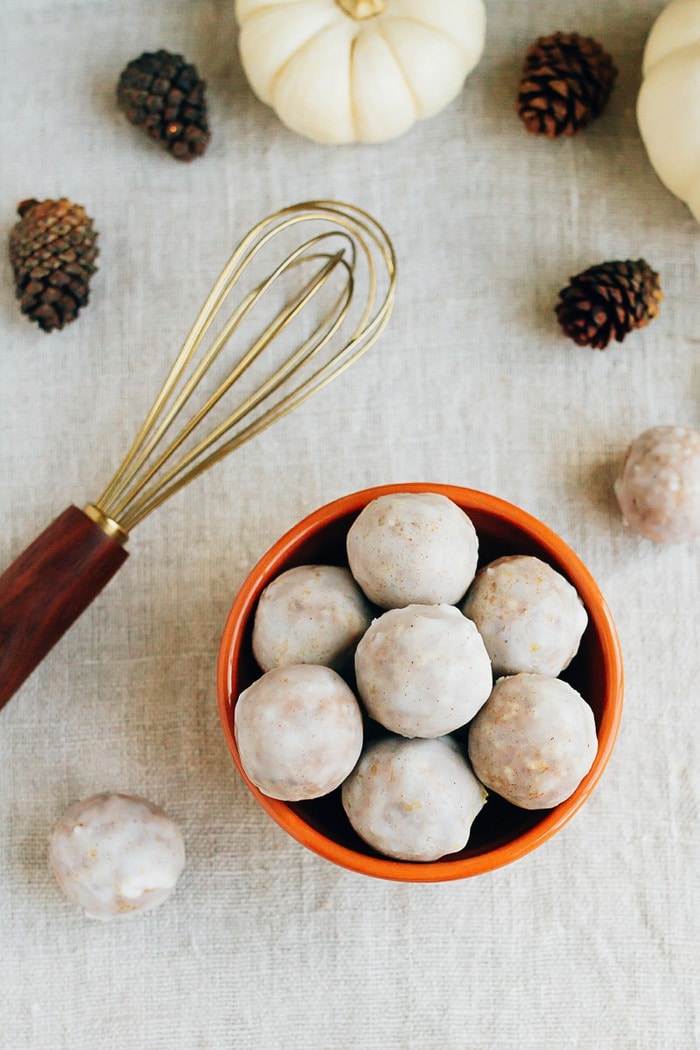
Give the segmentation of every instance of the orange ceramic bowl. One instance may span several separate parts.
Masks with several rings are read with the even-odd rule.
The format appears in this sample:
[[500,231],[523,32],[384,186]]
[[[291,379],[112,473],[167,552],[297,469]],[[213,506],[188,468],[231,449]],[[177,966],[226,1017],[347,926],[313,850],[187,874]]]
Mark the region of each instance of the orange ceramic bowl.
[[[343,497],[315,511],[286,533],[261,559],[245,581],[233,605],[224,630],[218,662],[218,697],[221,722],[230,753],[251,793],[266,812],[298,842],[337,865],[370,876],[404,882],[433,882],[459,879],[484,873],[519,859],[548,840],[571,819],[595,788],[610,758],[620,722],[623,699],[623,670],[618,636],[606,603],[592,576],[571,549],[544,524],[517,507],[491,495],[464,488],[440,484],[414,483],[374,487]],[[260,674],[251,650],[252,625],[258,597],[265,586],[284,570],[302,564],[346,564],[345,537],[353,521],[366,504],[382,494],[405,491],[442,493],[462,508],[471,517],[480,539],[480,565],[506,554],[524,553],[541,557],[571,581],[585,604],[590,619],[577,654],[562,676],[589,701],[595,716],[599,746],[592,768],[571,797],[553,809],[537,811],[519,809],[492,793],[473,825],[470,839],[465,849],[433,862],[408,862],[386,858],[365,844],[352,829],[341,806],[340,789],[323,798],[292,804],[266,797],[250,782],[242,768],[234,734],[234,710],[237,696]]]

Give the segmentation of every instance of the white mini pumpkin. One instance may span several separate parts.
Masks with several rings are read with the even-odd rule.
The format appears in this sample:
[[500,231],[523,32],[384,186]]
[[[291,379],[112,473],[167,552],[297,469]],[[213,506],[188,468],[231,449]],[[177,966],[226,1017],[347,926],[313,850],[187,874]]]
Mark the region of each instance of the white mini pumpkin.
[[672,0],[655,21],[647,40],[643,61],[643,80],[637,102],[637,116],[640,132],[650,160],[657,174],[666,187],[689,206],[695,217],[700,221],[700,0]]
[[293,130],[321,143],[378,142],[398,136],[410,128],[415,121],[434,115],[455,98],[483,52],[486,21],[483,0],[346,0],[236,0],[236,15],[240,28],[239,47],[243,66],[253,90]]

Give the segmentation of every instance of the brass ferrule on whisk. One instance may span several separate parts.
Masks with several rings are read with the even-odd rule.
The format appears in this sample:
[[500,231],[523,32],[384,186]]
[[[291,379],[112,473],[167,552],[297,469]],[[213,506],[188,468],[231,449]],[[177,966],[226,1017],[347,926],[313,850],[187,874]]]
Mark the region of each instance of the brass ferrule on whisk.
[[89,503],[83,507],[83,512],[96,524],[102,529],[105,534],[123,546],[127,542],[129,535],[127,531],[123,529],[119,522],[102,511],[99,507],[92,503]]

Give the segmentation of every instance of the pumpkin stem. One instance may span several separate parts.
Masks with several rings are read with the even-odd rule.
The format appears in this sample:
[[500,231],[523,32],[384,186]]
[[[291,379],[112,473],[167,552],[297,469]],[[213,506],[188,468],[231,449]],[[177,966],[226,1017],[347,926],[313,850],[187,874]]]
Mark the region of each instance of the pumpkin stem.
[[373,17],[381,13],[385,9],[386,0],[336,0],[337,5],[347,14],[356,20],[362,20]]

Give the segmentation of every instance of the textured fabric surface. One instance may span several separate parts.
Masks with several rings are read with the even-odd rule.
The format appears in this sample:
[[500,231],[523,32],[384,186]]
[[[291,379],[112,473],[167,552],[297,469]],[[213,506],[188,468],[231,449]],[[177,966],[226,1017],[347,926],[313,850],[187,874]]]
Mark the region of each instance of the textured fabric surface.
[[[380,344],[338,382],[201,479],[139,527],[120,573],[0,715],[0,1045],[7,1050],[193,1050],[197,1048],[444,1050],[687,1049],[700,1045],[698,927],[698,548],[655,546],[624,529],[610,488],[622,454],[637,433],[660,422],[698,426],[700,233],[688,212],[656,180],[636,130],[634,108],[644,39],[661,4],[653,0],[488,0],[489,36],[483,60],[454,104],[397,141],[374,147],[323,148],[290,133],[249,91],[239,63],[231,0],[4,0],[0,222],[5,240],[21,199],[70,196],[94,218],[101,250],[89,305],[66,330],[47,336],[18,313],[6,251],[0,262],[0,508],[0,560],[7,565],[64,506],[97,497],[126,449],[164,372],[231,249],[253,222],[284,204],[313,197],[348,199],[375,213],[394,238],[401,273],[395,312]],[[541,518],[571,544],[598,579],[618,624],[626,665],[626,704],[619,740],[605,776],[577,817],[540,850],[491,875],[444,885],[392,885],[336,869],[287,838],[248,795],[227,753],[216,711],[215,662],[226,613],[246,573],[268,546],[305,513],[337,496],[377,482],[444,481],[491,491]],[[47,868],[47,838],[67,805],[104,788],[139,793],[162,805],[184,830],[189,861],[174,898],[152,914],[114,925],[91,922],[62,896]],[[574,141],[546,142],[527,135],[513,111],[522,54],[533,38],[559,29],[593,34],[612,51],[621,73],[606,114]],[[213,138],[207,153],[189,166],[176,163],[116,112],[113,90],[127,61],[162,46],[184,53],[206,78]],[[660,273],[666,297],[658,320],[605,353],[576,348],[559,333],[552,310],[567,277],[603,259],[644,256]]]

